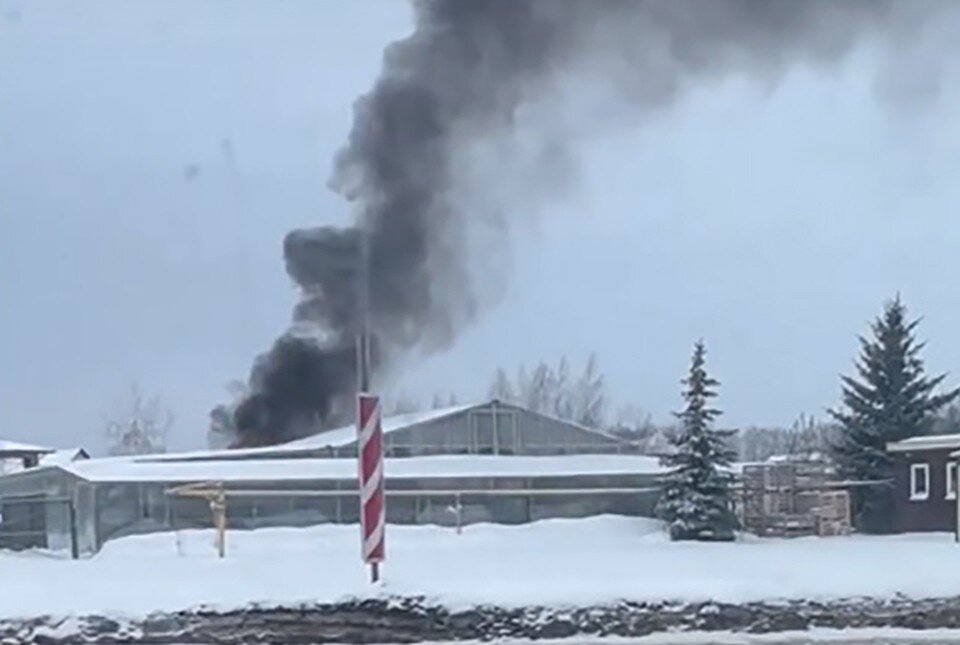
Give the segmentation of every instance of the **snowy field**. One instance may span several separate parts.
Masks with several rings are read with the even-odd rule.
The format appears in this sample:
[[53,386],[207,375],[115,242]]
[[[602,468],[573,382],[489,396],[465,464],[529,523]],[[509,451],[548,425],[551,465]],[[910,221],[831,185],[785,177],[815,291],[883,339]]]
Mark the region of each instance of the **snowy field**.
[[947,534],[896,536],[746,540],[732,544],[670,543],[655,521],[608,516],[582,520],[551,520],[523,526],[475,525],[461,533],[437,527],[388,527],[388,558],[383,585],[371,588],[359,560],[358,530],[353,526],[326,525],[304,529],[270,529],[229,533],[227,558],[216,559],[211,531],[186,531],[133,537],[111,542],[94,559],[73,561],[42,553],[0,553],[0,618],[51,615],[107,614],[134,617],[157,611],[206,606],[226,609],[256,603],[272,605],[338,601],[350,596],[415,595],[455,607],[487,603],[502,605],[596,605],[621,600],[714,600],[730,602],[789,598],[826,599],[859,596],[885,597],[897,594],[921,598],[960,594],[960,549]]
[[[505,640],[498,645],[583,645],[586,641],[593,645],[800,645],[840,643],[844,645],[925,645],[929,644],[954,645],[960,643],[960,630],[941,629],[917,630],[898,628],[864,628],[839,630],[829,629],[814,629],[803,631],[790,631],[767,634],[754,634],[723,632],[695,632],[659,633],[637,638],[625,638],[615,637],[595,638],[585,641],[580,637],[557,640]],[[481,641],[463,643],[460,645],[481,645]]]

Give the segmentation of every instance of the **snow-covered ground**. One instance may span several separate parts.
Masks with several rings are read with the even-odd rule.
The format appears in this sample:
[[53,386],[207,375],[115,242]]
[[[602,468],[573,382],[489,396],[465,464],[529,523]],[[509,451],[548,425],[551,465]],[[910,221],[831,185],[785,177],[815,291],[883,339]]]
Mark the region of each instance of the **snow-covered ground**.
[[[804,631],[791,631],[762,634],[753,634],[738,632],[700,632],[696,631],[653,634],[645,637],[592,637],[589,642],[595,645],[801,645],[839,643],[846,645],[924,645],[928,643],[936,643],[940,645],[960,643],[960,630],[943,629],[917,630],[889,628],[825,629],[816,628]],[[503,640],[499,645],[571,645],[584,643],[582,636],[569,639],[551,640]],[[468,642],[460,645],[481,645],[480,641]]]
[[567,606],[603,604],[621,600],[690,600],[745,601],[790,598],[823,599],[901,594],[921,598],[960,594],[960,549],[947,534],[896,536],[746,540],[731,544],[669,543],[656,521],[607,516],[583,520],[551,520],[523,526],[475,525],[461,533],[438,527],[388,527],[388,559],[383,586],[371,587],[359,559],[358,530],[353,526],[326,525],[302,529],[271,529],[229,533],[227,558],[216,559],[210,531],[188,531],[132,537],[111,542],[92,560],[71,561],[40,553],[0,553],[0,617],[105,613],[134,617],[160,610],[175,610],[204,605],[227,609],[254,603],[275,605],[335,601],[356,596],[417,595],[455,607],[478,604]]

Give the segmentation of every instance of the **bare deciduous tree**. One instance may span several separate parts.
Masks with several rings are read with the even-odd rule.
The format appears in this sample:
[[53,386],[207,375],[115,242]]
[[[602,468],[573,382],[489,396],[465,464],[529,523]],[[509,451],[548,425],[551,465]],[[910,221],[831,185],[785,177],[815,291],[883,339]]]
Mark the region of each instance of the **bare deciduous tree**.
[[385,416],[391,416],[418,412],[423,409],[419,401],[405,392],[401,391],[386,402],[385,409]]
[[604,378],[599,369],[596,354],[591,354],[586,365],[583,373],[574,386],[573,393],[572,419],[583,426],[590,427],[600,427],[604,424],[605,412]]
[[581,376],[571,380],[569,364],[566,357],[561,357],[555,368],[543,360],[529,373],[523,364],[518,368],[515,383],[511,382],[506,372],[501,367],[497,370],[489,390],[490,398],[520,405],[534,411],[598,428],[603,426],[605,414],[604,379],[599,370],[596,355],[591,355]]
[[488,392],[489,398],[498,400],[504,402],[511,403],[515,401],[515,392],[509,377],[503,368],[497,368],[494,379]]
[[165,452],[168,433],[174,422],[174,415],[159,395],[146,396],[135,383],[126,398],[118,405],[115,413],[111,415],[106,422],[105,434],[108,440],[108,453],[113,456],[160,453]]

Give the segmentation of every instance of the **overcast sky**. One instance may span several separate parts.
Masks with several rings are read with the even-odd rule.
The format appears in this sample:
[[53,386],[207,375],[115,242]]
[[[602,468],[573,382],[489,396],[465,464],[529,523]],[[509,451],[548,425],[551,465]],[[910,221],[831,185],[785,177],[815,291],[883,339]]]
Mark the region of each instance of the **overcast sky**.
[[[297,295],[283,269],[280,241],[290,228],[345,221],[345,207],[325,186],[332,156],[347,135],[352,101],[373,83],[384,44],[410,32],[410,10],[398,0],[303,2],[35,2],[0,0],[0,438],[102,448],[101,427],[133,382],[162,395],[178,417],[170,444],[176,449],[202,446],[210,407],[227,398],[226,383],[246,376],[252,359],[284,329]],[[802,412],[819,415],[839,398],[839,373],[851,371],[859,334],[897,290],[922,323],[930,370],[954,372],[948,383],[960,384],[960,303],[957,296],[960,114],[957,79],[947,74],[921,104],[893,107],[877,100],[878,54],[866,48],[829,74],[799,68],[774,88],[734,81],[698,88],[675,109],[629,130],[606,131],[582,149],[580,179],[563,203],[514,228],[510,238],[511,268],[508,294],[443,355],[412,362],[399,387],[426,402],[436,390],[470,399],[483,396],[494,368],[567,356],[578,366],[596,350],[615,406],[632,403],[662,422],[680,405],[679,386],[695,339],[707,340],[710,368],[723,383],[720,403],[729,426],[788,424]]]

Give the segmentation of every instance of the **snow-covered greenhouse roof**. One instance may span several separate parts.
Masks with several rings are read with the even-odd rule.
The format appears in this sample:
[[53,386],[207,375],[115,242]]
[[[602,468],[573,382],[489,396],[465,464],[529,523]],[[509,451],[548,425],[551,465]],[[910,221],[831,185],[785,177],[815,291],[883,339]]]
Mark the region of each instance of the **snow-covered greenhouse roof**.
[[[296,455],[298,453],[321,451],[325,449],[344,447],[355,443],[357,438],[356,427],[352,424],[338,428],[323,431],[313,435],[282,444],[263,447],[221,450],[196,451],[188,453],[157,455],[150,457],[156,460],[176,460],[217,458],[222,459],[245,459],[262,457],[267,458]],[[492,405],[493,400],[480,403],[464,404],[425,411],[394,415],[382,418],[382,430],[385,435]],[[526,412],[593,435],[598,435],[619,443],[629,443],[624,440],[599,430],[583,426],[570,421],[557,419],[545,414],[528,410],[515,405],[496,402],[506,408],[522,409]]]
[[24,456],[29,455],[40,455],[54,452],[54,449],[50,448],[8,440],[0,439],[0,458]]
[[[212,460],[166,461],[129,457],[81,460],[57,467],[87,481],[158,481],[171,482],[220,481],[276,481],[337,479],[344,480],[356,478],[357,462],[353,458]],[[657,458],[637,455],[574,455],[526,457],[518,456],[444,455],[440,456],[397,458],[385,459],[385,474],[390,479],[441,477],[522,477],[586,475],[655,474],[663,472]]]
[[[275,446],[232,450],[211,450],[151,455],[90,459],[49,461],[40,465],[61,469],[87,481],[166,481],[170,482],[221,481],[272,481],[352,479],[356,477],[356,458],[340,457],[308,458],[327,449],[348,446],[356,441],[356,428],[351,425]],[[631,454],[580,454],[528,456],[514,455],[448,454],[387,458],[384,466],[388,478],[447,477],[526,477],[584,475],[656,474],[664,472],[656,457]],[[391,416],[383,419],[383,432],[387,434],[491,405],[487,402],[480,404],[460,405],[422,412]],[[609,435],[558,419],[557,422],[618,441]]]

